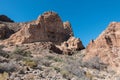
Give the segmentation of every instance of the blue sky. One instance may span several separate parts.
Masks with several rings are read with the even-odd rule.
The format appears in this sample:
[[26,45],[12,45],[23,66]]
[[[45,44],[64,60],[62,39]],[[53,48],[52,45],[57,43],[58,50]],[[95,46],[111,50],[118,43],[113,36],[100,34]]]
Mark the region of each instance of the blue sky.
[[91,39],[96,39],[97,36],[107,27],[110,22],[115,21],[119,22],[120,20],[120,0],[1,0],[0,3],[0,14],[4,14],[8,16],[12,19],[17,22],[22,22],[29,21],[37,19],[38,15],[39,15],[46,11],[54,11],[58,13],[61,17],[63,21],[69,21],[71,22],[75,37],[76,37],[80,38],[85,46],[88,44]]

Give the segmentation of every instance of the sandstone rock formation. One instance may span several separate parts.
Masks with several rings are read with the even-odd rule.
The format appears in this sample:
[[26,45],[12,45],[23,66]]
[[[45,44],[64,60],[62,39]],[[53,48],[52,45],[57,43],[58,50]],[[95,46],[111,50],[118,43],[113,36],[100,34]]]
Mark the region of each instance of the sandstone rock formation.
[[21,30],[11,36],[6,42],[15,43],[15,44],[24,43],[39,42],[44,42],[48,41],[53,42],[61,42],[67,40],[68,37],[70,37],[66,34],[65,33],[62,21],[61,20],[57,13],[49,12],[44,13],[43,15],[39,16],[38,20],[35,21],[35,23],[31,23],[29,25],[29,23],[24,26],[24,28],[23,26]]
[[65,34],[69,35],[67,36],[69,37],[70,36],[74,36],[71,26],[70,22],[68,21],[64,22],[63,24],[65,32]]
[[[49,41],[51,43],[48,47],[50,51],[51,50],[56,53],[62,54],[63,53],[68,54],[72,54],[73,51],[78,50],[84,49],[84,47],[81,41],[80,40],[80,39],[75,38],[72,30],[71,25],[69,21],[63,22],[62,21],[58,14],[54,12],[45,12],[45,13],[39,16],[37,20],[29,22],[21,23],[15,23],[3,22],[2,20],[1,25],[2,27],[0,29],[2,30],[0,36],[1,34],[1,38],[9,38],[7,39],[6,39],[0,42],[0,44],[6,45],[7,44],[13,45],[20,44],[26,44],[38,42],[48,43],[49,45]],[[3,23],[4,25],[4,26],[2,25]],[[11,32],[12,30],[13,32],[13,33]]]
[[65,42],[68,44],[68,49],[79,50],[84,49],[84,47],[82,43],[79,38],[71,37],[68,39],[69,40]]
[[71,37],[66,41],[65,41],[60,45],[62,46],[58,46],[63,52],[65,54],[74,54],[72,52],[74,51],[81,50],[85,48],[79,38],[76,38],[72,36],[73,37]]
[[8,17],[4,15],[0,15],[0,21],[7,22],[15,22],[9,18]]
[[86,49],[87,51],[86,57],[84,59],[88,60],[96,56],[97,56],[105,63],[110,65],[114,67],[116,67],[120,66],[120,64],[118,64],[120,61],[120,57],[119,59],[120,55],[120,23],[118,22],[112,22],[105,31],[103,31],[101,35],[95,40],[92,40],[89,45],[88,45]]
[[57,13],[53,12],[47,12],[38,17],[38,19],[34,22],[25,24],[19,31],[14,34],[7,40],[4,42],[15,44],[27,43],[36,42],[47,42],[51,41],[49,42],[59,43],[59,44],[64,41],[67,41],[69,37],[73,36],[73,33],[69,22],[63,23],[61,19],[60,18]]

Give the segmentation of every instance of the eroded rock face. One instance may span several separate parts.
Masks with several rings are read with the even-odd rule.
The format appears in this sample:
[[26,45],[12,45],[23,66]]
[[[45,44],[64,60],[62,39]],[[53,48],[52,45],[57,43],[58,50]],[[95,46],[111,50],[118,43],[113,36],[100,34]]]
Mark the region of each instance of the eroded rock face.
[[9,18],[8,17],[4,15],[0,15],[0,21],[7,22],[15,22]]
[[57,46],[52,43],[47,45],[47,49],[48,49],[56,53],[61,54],[64,52],[57,47],[55,47]]
[[87,51],[86,57],[83,59],[89,60],[89,59],[94,57],[97,56],[105,63],[110,65],[114,67],[116,67],[120,66],[118,63],[120,62],[120,58],[119,60],[120,54],[120,23],[118,22],[112,22],[105,31],[103,31],[101,35],[95,40],[92,40],[89,45],[88,45],[86,49]]
[[65,34],[68,35],[68,39],[70,36],[74,36],[71,26],[70,22],[68,21],[67,21],[63,23]]
[[47,12],[38,17],[38,19],[33,23],[24,24],[26,25],[22,27],[19,31],[14,34],[7,40],[4,42],[15,44],[27,43],[36,42],[46,42],[48,41],[56,43],[60,43],[64,41],[67,41],[69,37],[73,35],[71,28],[70,23],[66,22],[68,23],[63,24],[62,20],[60,18],[57,13],[51,12]]
[[63,45],[69,49],[78,50],[84,49],[84,47],[82,43],[79,38],[71,37],[67,40],[69,41],[64,42]]
[[71,54],[69,55],[73,54],[72,51],[81,50],[85,48],[79,38],[76,38],[72,36],[73,37],[71,37],[66,41],[61,44],[62,45],[58,47],[63,51],[64,54]]
[[[45,13],[38,17],[38,19],[34,21],[23,23],[4,23],[8,25],[8,29],[12,29],[15,33],[11,35],[8,36],[10,36],[9,38],[4,40],[0,42],[0,44],[4,45],[8,44],[13,45],[20,44],[18,45],[33,43],[38,42],[42,42],[44,43],[49,42],[52,43],[48,46],[49,50],[50,50],[56,53],[63,54],[63,53],[66,54],[71,54],[69,55],[73,54],[73,51],[84,49],[84,47],[81,41],[79,40],[81,39],[78,39],[74,37],[73,38],[73,33],[70,22],[66,21],[67,22],[62,22],[62,21],[58,14],[54,12],[45,12]],[[8,33],[10,32],[5,32],[5,34]],[[2,37],[4,36],[3,34]],[[1,22],[3,23],[5,22]],[[2,34],[2,31],[1,32]]]
[[11,37],[9,36],[15,32],[11,30],[4,24],[0,24],[0,39],[5,39],[9,37]]

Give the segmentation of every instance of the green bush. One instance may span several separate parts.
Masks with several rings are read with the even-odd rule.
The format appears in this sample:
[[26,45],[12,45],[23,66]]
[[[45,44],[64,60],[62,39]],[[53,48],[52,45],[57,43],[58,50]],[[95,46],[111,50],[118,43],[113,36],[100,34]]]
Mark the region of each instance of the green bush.
[[60,68],[56,67],[54,67],[54,70],[57,70],[55,71],[60,72],[62,70]]
[[17,70],[17,66],[16,68],[17,65],[15,63],[11,62],[7,63],[0,63],[0,73],[7,72],[13,72]]
[[7,58],[9,58],[9,54],[1,49],[5,46],[0,45],[0,56]]
[[28,66],[32,68],[37,67],[37,62],[31,59],[27,58],[23,60],[23,63],[27,66]]
[[25,51],[17,47],[16,47],[12,53],[15,54],[20,55],[26,57],[31,57],[31,52],[29,51]]
[[52,56],[47,56],[47,59],[52,60],[56,62],[63,62],[63,60],[61,58]]
[[61,70],[60,72],[64,78],[69,80],[72,76],[67,70]]

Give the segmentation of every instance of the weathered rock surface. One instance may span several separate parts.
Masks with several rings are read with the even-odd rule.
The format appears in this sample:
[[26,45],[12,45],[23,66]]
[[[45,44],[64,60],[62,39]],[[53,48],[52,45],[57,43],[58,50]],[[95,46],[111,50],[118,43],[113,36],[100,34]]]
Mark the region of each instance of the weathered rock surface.
[[[73,33],[71,25],[69,21],[63,22],[62,21],[60,17],[57,13],[53,12],[45,12],[45,13],[39,16],[38,19],[30,22],[18,23],[13,23],[0,21],[1,26],[3,25],[5,26],[1,27],[1,39],[5,38],[5,40],[1,41],[0,44],[4,45],[8,44],[12,45],[21,44],[26,44],[38,42],[49,43],[49,42],[52,44],[45,44],[46,46],[48,45],[49,50],[51,50],[56,53],[63,54],[61,53],[69,54],[73,54],[73,51],[78,50],[84,49],[84,47],[80,39],[75,38]],[[13,32],[13,33],[11,32],[12,30]],[[33,46],[32,44],[31,46]],[[40,46],[42,46],[41,44]]]
[[71,25],[69,21],[67,21],[63,23],[64,28],[66,36],[67,34],[69,39],[70,36],[74,36]]
[[47,49],[48,49],[58,54],[62,54],[64,52],[61,50],[57,47],[55,47],[57,46],[52,43],[47,45]]
[[21,31],[19,31],[14,34],[7,40],[5,42],[9,43],[18,44],[24,43],[39,42],[46,42],[48,41],[57,43],[61,42],[60,43],[67,40],[69,37],[73,35],[71,31],[71,25],[70,27],[69,23],[64,26],[62,21],[58,15],[57,13],[51,12],[47,12],[43,14],[44,15],[39,16],[38,20],[37,20],[33,23],[28,23],[23,26],[20,30]]
[[97,56],[105,63],[111,65],[114,69],[115,67],[119,68],[120,66],[119,61],[120,63],[120,57],[119,59],[120,55],[120,23],[118,22],[112,22],[105,31],[103,31],[101,35],[95,40],[92,40],[89,45],[88,45],[86,49],[87,51],[86,57],[83,59],[87,59],[88,60],[96,56]]
[[9,29],[5,24],[0,24],[0,39],[4,39],[9,38],[10,35],[14,33],[14,31]]
[[60,45],[62,46],[58,46],[63,52],[65,54],[73,54],[72,51],[74,51],[81,50],[85,48],[79,38],[71,37],[66,41],[65,41]]
[[0,21],[7,22],[15,22],[9,18],[8,17],[4,15],[0,15]]

